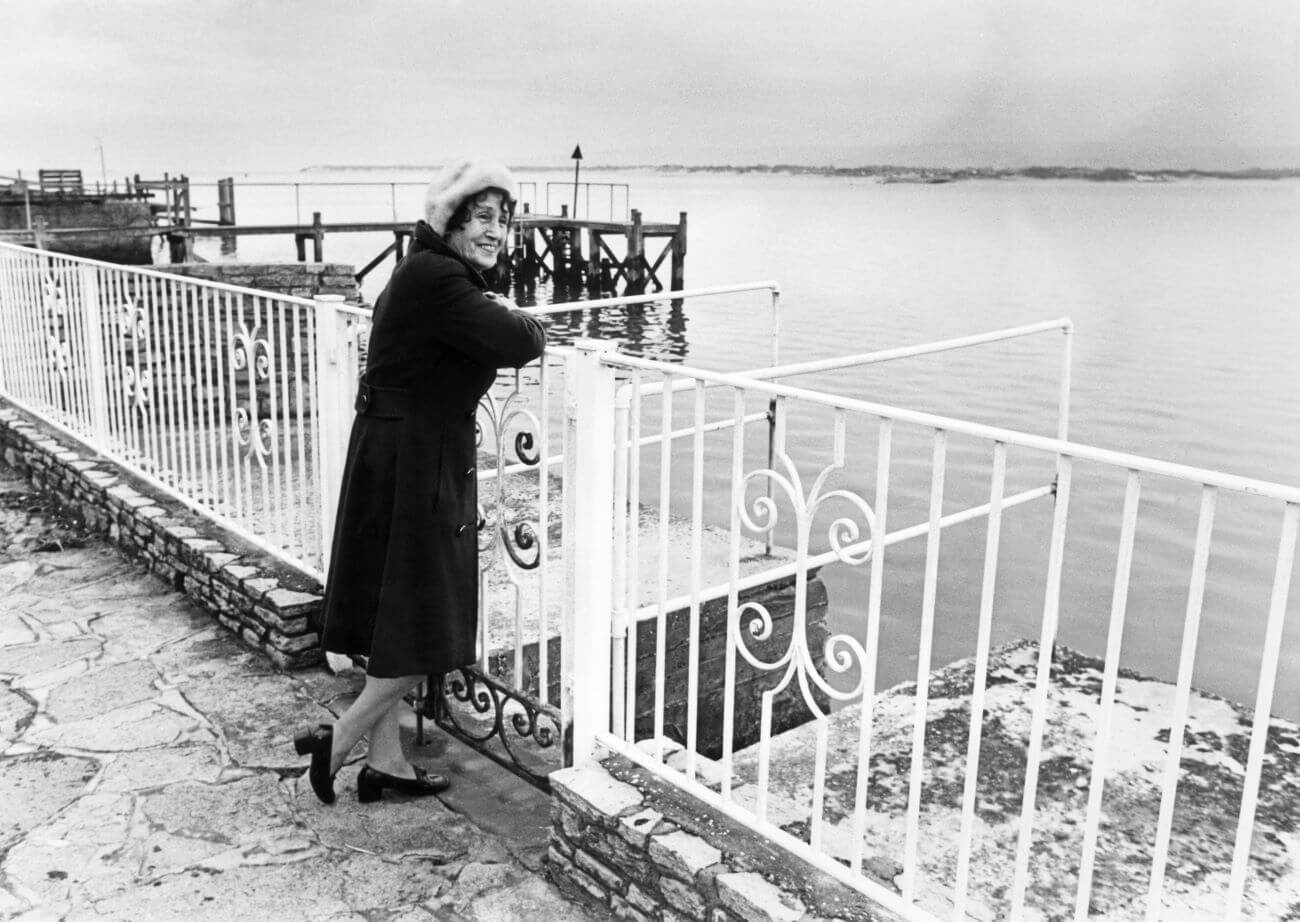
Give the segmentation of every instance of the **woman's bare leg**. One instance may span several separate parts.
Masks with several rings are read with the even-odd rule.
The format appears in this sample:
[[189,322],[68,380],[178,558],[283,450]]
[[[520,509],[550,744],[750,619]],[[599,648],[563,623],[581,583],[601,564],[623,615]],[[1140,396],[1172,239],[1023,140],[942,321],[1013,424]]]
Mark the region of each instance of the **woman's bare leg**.
[[[387,729],[379,728],[380,737],[386,732],[396,732],[397,707],[407,693],[426,677],[420,675],[391,678],[384,678],[367,675],[365,685],[357,698],[334,725],[331,765],[331,773],[336,773],[363,736],[374,732],[377,725],[391,709],[393,726]],[[400,752],[400,737],[397,742]]]
[[387,774],[399,777],[414,778],[415,774],[402,749],[400,730],[400,711],[406,705],[399,700],[380,716],[368,733],[369,743],[366,761],[371,767]]

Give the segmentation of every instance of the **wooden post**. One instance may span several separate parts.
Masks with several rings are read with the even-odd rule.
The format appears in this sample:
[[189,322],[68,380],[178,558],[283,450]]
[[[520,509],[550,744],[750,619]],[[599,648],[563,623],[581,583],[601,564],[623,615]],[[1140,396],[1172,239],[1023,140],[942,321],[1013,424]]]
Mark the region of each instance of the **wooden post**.
[[295,233],[295,241],[297,253],[297,260],[300,262],[306,262],[306,252],[305,247],[306,239],[306,235],[302,233]]
[[[524,234],[523,244],[524,250],[524,263],[525,273],[530,279],[536,277],[537,269],[536,228],[530,224]],[[524,214],[529,214],[529,204],[524,203]]]
[[589,227],[587,231],[587,242],[588,246],[587,261],[587,287],[598,290],[600,282],[600,253],[599,232],[593,227]]
[[642,227],[641,212],[637,209],[631,209],[631,223],[627,232],[627,249],[625,267],[625,278],[627,282],[627,291],[631,294],[638,294],[642,292],[644,287],[644,241]]
[[405,234],[401,231],[395,231],[395,259],[399,262],[403,259],[404,255]]
[[[233,177],[218,179],[218,221],[220,225],[233,227],[236,223],[235,214]],[[236,248],[236,237],[232,235],[221,236],[221,250],[223,254],[233,253]]]
[[[552,243],[551,248],[553,256],[554,277],[560,279],[566,279],[569,263],[569,255],[568,251],[571,239],[564,229],[557,226],[552,229]],[[566,220],[569,216],[569,208],[568,204],[562,204],[560,218]]]
[[581,229],[575,226],[568,230],[570,263],[570,276],[575,284],[581,284],[585,266],[581,243]]
[[175,264],[186,262],[186,235],[181,233],[171,232],[166,235],[169,246],[169,259],[170,263]]
[[323,261],[323,238],[324,234],[320,212],[313,212],[312,232],[313,242],[313,260],[318,263]]
[[687,249],[687,213],[682,211],[679,215],[679,228],[672,241],[671,264],[671,277],[670,286],[671,290],[682,290],[684,286],[684,262]]
[[187,175],[182,174],[180,178],[180,194],[183,205],[183,220],[184,226],[188,228],[192,222],[192,210],[189,179]]

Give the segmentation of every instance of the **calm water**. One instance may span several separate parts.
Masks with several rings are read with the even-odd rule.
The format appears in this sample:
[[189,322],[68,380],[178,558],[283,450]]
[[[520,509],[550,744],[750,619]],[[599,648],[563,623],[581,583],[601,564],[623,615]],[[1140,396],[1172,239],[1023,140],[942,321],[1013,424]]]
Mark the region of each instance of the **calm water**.
[[[619,174],[582,176],[630,184],[632,202],[651,222],[690,212],[687,287],[765,279],[782,283],[782,361],[887,348],[1065,316],[1075,321],[1070,437],[1076,441],[1284,483],[1300,482],[1300,182],[1209,182],[1169,184],[1026,182],[903,185],[815,177]],[[1004,345],[801,379],[801,385],[1048,435],[1054,434],[1060,336],[1049,335]],[[1220,496],[1194,682],[1198,687],[1252,703],[1281,517],[1278,504]],[[1176,673],[1200,494],[1150,478],[1145,480],[1122,665],[1169,679]],[[1081,465],[1075,474],[1059,639],[1095,655],[1105,648],[1124,476]],[[769,311],[759,297],[738,295],[673,312],[665,305],[634,317],[640,339],[687,364],[733,370],[769,361]],[[1039,635],[1051,506],[1041,501],[1006,514],[994,639]],[[935,658],[941,663],[973,653],[984,537],[983,522],[944,531]],[[913,541],[888,550],[881,684],[913,676],[925,541]],[[392,218],[388,189],[299,191],[237,188],[240,222],[282,221],[320,209],[327,220]],[[929,489],[929,442],[900,428],[894,440],[890,527],[924,521]],[[955,438],[949,448],[947,511],[988,499],[988,448]],[[1274,710],[1300,719],[1300,580],[1296,574]],[[866,569],[835,565],[825,570],[837,627],[860,634]],[[870,498],[875,466],[875,428],[860,422],[851,426],[848,483]],[[388,242],[380,236],[326,237],[325,258],[364,264]],[[827,459],[829,417],[813,415],[791,419],[791,444]],[[240,258],[292,259],[291,239],[245,238]],[[1051,466],[1012,454],[1011,485],[1024,488],[1051,479]],[[397,187],[399,218],[418,212],[419,189]],[[520,178],[563,181],[563,172]]]

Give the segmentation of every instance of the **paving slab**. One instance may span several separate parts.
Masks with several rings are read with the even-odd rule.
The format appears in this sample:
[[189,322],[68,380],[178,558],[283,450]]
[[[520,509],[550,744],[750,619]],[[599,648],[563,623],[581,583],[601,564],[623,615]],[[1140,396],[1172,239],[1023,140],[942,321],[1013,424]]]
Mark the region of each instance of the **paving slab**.
[[363,678],[318,670],[287,674],[217,625],[206,613],[103,542],[85,534],[0,462],[0,805],[0,918],[29,922],[87,920],[355,920],[359,922],[498,922],[515,919],[597,922],[609,916],[566,901],[542,874],[550,799],[432,727],[425,727],[426,743],[416,747],[414,714],[403,722],[413,761],[453,777],[453,788],[440,798],[387,798],[376,804],[359,804],[355,792],[361,748],[337,778],[338,802],[328,807],[316,800],[303,774],[308,762],[294,753],[291,736],[301,725],[330,720],[358,693]]

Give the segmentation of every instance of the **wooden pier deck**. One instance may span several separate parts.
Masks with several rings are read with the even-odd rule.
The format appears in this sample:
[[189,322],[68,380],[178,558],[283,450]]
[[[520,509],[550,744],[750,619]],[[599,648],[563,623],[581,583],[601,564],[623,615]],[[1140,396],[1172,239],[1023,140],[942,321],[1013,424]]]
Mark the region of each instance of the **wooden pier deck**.
[[[629,209],[629,220],[597,219],[570,216],[566,204],[559,215],[533,213],[526,203],[514,221],[503,265],[516,285],[527,290],[540,280],[591,291],[636,294],[648,290],[681,290],[684,286],[685,257],[687,248],[687,213],[681,212],[676,222],[645,222],[639,209]],[[218,182],[218,220],[195,218],[185,176],[154,182],[134,178],[135,188],[162,191],[164,200],[154,205],[155,222],[147,225],[114,229],[124,240],[157,236],[166,239],[171,263],[198,261],[193,248],[197,239],[220,238],[225,252],[233,252],[240,236],[292,236],[297,260],[323,262],[325,236],[344,233],[379,233],[392,235],[392,242],[356,272],[358,282],[392,256],[401,259],[412,231],[412,223],[395,221],[325,222],[320,212],[314,212],[311,223],[236,224],[233,180]],[[0,240],[46,247],[53,240],[105,233],[103,227],[51,227],[38,224],[32,228],[0,230]]]

